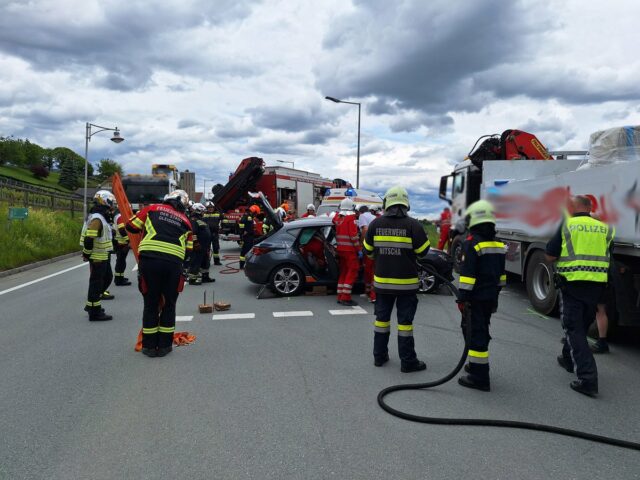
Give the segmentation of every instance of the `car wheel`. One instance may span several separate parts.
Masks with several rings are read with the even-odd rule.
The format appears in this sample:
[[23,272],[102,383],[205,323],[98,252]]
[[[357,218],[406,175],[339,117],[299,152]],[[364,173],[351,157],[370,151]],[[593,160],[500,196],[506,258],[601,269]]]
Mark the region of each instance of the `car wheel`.
[[304,288],[304,277],[301,271],[297,267],[290,265],[283,265],[276,268],[271,274],[270,285],[274,293],[279,296],[295,296],[300,294]]
[[428,265],[420,267],[418,272],[419,278],[419,293],[433,293],[437,291],[440,285],[440,282],[434,274],[435,270],[432,266]]
[[453,262],[453,268],[456,273],[460,273],[460,268],[462,261],[463,252],[462,248],[464,236],[460,234],[455,236],[450,245],[449,254],[451,255]]
[[553,278],[553,269],[552,264],[547,261],[543,250],[536,250],[531,256],[527,264],[526,273],[526,287],[528,296],[531,304],[535,310],[545,315],[550,315],[556,312],[558,300],[558,293],[554,285]]

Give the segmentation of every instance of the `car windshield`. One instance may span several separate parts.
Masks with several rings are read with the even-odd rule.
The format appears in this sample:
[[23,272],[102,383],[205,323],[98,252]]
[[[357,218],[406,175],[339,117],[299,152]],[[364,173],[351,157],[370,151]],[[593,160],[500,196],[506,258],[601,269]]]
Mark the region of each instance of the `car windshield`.
[[316,216],[325,215],[329,213],[334,212],[338,210],[338,205],[322,205],[317,209]]

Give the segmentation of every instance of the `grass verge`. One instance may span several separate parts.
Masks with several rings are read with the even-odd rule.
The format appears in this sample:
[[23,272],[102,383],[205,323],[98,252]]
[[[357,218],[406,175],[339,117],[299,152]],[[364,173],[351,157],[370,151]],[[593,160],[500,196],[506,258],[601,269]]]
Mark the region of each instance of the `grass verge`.
[[80,232],[82,227],[81,214],[77,213],[73,219],[69,212],[63,212],[41,209],[29,208],[29,217],[25,220],[8,220],[8,204],[0,203],[0,253],[0,271],[18,267],[27,264],[80,250],[79,243]]
[[[51,172],[47,178],[41,179],[35,178],[31,172],[27,169],[19,167],[4,165],[6,166],[0,166],[0,175],[6,176],[15,180],[30,184],[39,187],[51,189],[67,194],[74,193],[58,184],[60,174],[57,172]],[[87,183],[89,187],[94,187],[100,183],[93,178],[89,178]]]

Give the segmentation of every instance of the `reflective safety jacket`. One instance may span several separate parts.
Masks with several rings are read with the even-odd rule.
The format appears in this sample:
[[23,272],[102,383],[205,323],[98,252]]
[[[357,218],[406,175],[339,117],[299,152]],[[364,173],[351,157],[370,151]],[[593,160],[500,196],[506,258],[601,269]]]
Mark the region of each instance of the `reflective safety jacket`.
[[129,239],[126,233],[126,229],[125,220],[119,212],[114,217],[113,223],[115,228],[114,229],[115,235],[114,237],[117,243],[121,246],[129,244]]
[[83,248],[83,254],[89,256],[90,260],[95,261],[105,261],[109,259],[109,253],[113,250],[112,235],[111,227],[102,214],[98,213],[91,213],[88,218],[83,227],[80,238],[80,244]]
[[507,278],[505,269],[506,253],[505,244],[492,238],[488,239],[477,233],[473,233],[467,237],[462,246],[463,252],[459,282],[460,300],[465,301],[480,300],[487,301],[496,300],[501,289],[506,283]]
[[240,236],[241,238],[246,237],[254,237],[254,226],[253,217],[249,213],[245,213],[241,218],[238,224]]
[[210,248],[211,240],[211,235],[208,224],[203,219],[195,218],[191,221],[193,228],[193,237],[194,247],[201,249],[206,250]]
[[356,222],[356,218],[355,214],[345,215],[341,213],[332,218],[335,225],[337,246],[336,250],[339,252],[354,252],[356,253],[360,251],[359,232]]
[[220,225],[223,220],[223,215],[218,212],[207,212],[203,215],[203,219],[209,228],[211,235],[218,235],[220,229]]
[[387,216],[386,215],[375,219],[369,224],[363,244],[368,256],[375,259],[374,282],[374,288],[377,293],[398,294],[415,294],[419,287],[419,280],[416,256],[425,256],[431,246],[423,226],[417,221],[411,217]]
[[192,225],[185,215],[167,204],[155,204],[144,208],[130,219],[126,226],[127,230],[133,233],[145,232],[139,246],[140,255],[145,256],[165,259],[173,262],[182,263],[185,257],[185,251],[193,249]]
[[615,229],[587,215],[568,217],[561,228],[562,248],[557,264],[557,272],[569,282],[578,281],[586,281],[602,283],[607,283],[610,258],[609,254],[612,241],[615,235]]

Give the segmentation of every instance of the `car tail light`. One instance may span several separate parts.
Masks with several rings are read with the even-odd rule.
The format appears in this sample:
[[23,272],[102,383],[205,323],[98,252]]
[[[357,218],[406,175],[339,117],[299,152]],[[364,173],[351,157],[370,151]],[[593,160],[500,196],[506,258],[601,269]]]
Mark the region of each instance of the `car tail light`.
[[257,247],[253,247],[252,251],[253,255],[257,256],[265,254],[270,252],[272,249],[268,247],[263,247],[255,246]]

